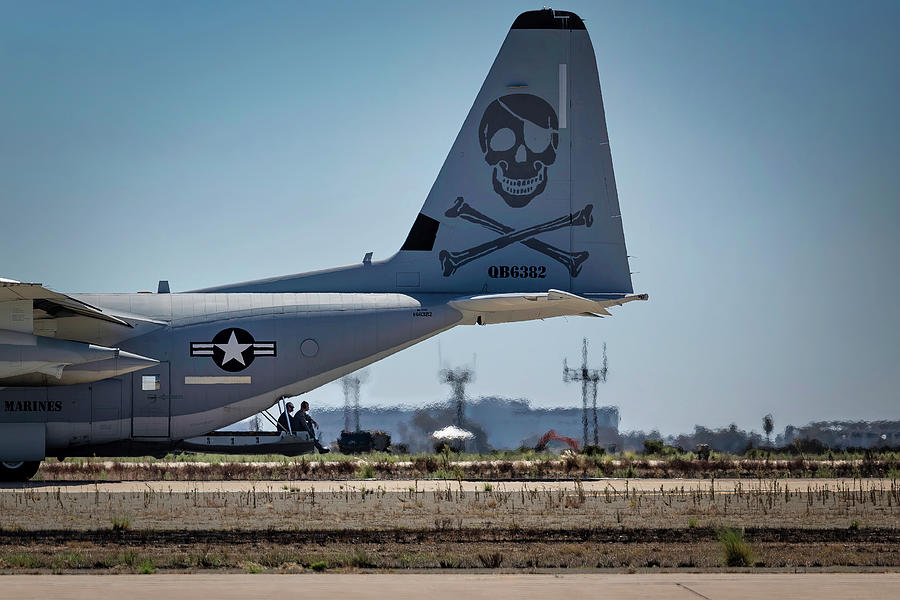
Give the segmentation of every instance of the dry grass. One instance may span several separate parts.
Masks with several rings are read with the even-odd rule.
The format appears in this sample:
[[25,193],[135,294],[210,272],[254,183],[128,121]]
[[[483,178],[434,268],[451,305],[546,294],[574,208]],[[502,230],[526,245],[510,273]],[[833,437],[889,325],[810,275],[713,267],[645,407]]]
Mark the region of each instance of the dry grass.
[[[80,543],[77,550],[63,546],[28,544],[0,549],[0,572],[121,572],[136,573],[158,571],[238,570],[248,572],[294,572],[306,570],[429,569],[617,569],[719,569],[723,563],[721,544],[713,539],[688,544],[662,541],[646,542],[599,542],[585,541],[559,542],[436,542],[425,539],[420,541],[388,542],[376,544],[339,542],[311,545],[260,543],[246,544],[235,543],[210,545],[186,544],[161,549],[139,545],[119,547],[108,544]],[[900,568],[900,548],[897,543],[843,541],[811,543],[754,542],[756,557],[750,568],[782,569],[851,568]]]
[[414,481],[405,491],[388,491],[378,482],[350,482],[319,491],[266,481],[239,491],[222,491],[211,485],[163,489],[147,486],[123,492],[103,491],[93,483],[62,489],[51,486],[8,489],[0,493],[0,570],[8,572],[144,572],[226,569],[248,572],[275,571],[390,569],[483,569],[594,568],[624,570],[666,568],[713,569],[729,565],[734,568],[765,568],[900,567],[900,545],[897,531],[900,483],[886,480],[809,483],[801,490],[776,479],[743,482],[691,481],[656,489],[636,488],[627,482],[548,484],[534,482],[508,489],[506,483],[432,483],[426,492]]
[[893,480],[811,481],[800,486],[778,479],[749,481],[685,481],[683,485],[635,486],[626,481],[552,484],[537,482],[511,485],[495,482],[490,485],[457,482],[430,483],[427,490],[415,482],[388,490],[385,483],[356,481],[316,489],[316,484],[298,487],[276,482],[261,482],[244,489],[227,491],[210,484],[165,489],[166,483],[131,487],[129,491],[110,491],[88,483],[63,489],[50,486],[9,489],[0,494],[0,529],[18,528],[37,531],[49,529],[109,529],[112,524],[120,529],[167,529],[177,527],[202,530],[227,528],[295,530],[331,529],[337,522],[347,529],[429,528],[434,526],[475,528],[528,527],[567,529],[589,523],[596,527],[654,528],[689,527],[698,528],[723,526],[750,527],[762,526],[832,528],[896,527],[900,508],[900,482]]
[[847,459],[807,459],[800,457],[775,459],[722,456],[705,462],[688,455],[661,457],[587,455],[567,453],[559,457],[543,454],[525,453],[519,458],[484,455],[433,455],[399,456],[380,453],[365,456],[321,455],[290,458],[278,456],[180,455],[162,459],[93,459],[71,458],[61,462],[43,462],[35,480],[52,481],[162,480],[197,481],[234,480],[322,480],[364,478],[393,479],[432,478],[443,479],[482,479],[487,480],[627,477],[632,478],[820,478],[900,478],[900,459],[893,454]]

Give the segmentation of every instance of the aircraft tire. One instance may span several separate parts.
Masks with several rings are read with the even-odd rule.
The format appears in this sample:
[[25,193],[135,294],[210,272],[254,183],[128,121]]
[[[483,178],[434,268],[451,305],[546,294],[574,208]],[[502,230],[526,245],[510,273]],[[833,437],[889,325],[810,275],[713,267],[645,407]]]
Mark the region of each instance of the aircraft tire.
[[35,475],[40,465],[40,461],[19,461],[17,462],[0,462],[0,481],[26,481]]

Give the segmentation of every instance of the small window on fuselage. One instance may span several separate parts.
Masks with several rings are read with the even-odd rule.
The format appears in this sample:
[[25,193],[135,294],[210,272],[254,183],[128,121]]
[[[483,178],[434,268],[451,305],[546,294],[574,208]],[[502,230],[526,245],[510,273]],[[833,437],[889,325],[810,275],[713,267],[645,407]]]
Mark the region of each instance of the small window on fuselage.
[[160,389],[159,375],[142,375],[142,391],[156,391]]

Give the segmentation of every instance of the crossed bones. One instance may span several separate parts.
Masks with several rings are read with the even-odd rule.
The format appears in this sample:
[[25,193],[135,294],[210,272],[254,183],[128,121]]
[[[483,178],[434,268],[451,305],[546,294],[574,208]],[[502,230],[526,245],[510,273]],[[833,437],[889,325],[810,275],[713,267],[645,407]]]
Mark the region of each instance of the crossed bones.
[[444,215],[453,219],[458,217],[503,235],[493,240],[459,252],[440,251],[439,257],[445,276],[450,276],[458,269],[467,263],[492,253],[511,244],[518,242],[562,263],[573,278],[579,275],[583,262],[589,257],[588,251],[568,252],[533,238],[537,235],[562,228],[583,225],[589,228],[593,222],[591,213],[593,206],[589,204],[579,211],[544,223],[521,229],[517,231],[487,216],[468,205],[462,197],[458,197],[451,208]]

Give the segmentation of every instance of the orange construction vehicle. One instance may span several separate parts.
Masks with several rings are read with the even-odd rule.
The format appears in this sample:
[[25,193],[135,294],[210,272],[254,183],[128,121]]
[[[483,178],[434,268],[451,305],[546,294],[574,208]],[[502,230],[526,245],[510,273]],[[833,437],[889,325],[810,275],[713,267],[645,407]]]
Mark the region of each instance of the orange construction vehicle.
[[544,450],[549,442],[552,440],[559,440],[567,444],[576,451],[579,451],[579,446],[578,442],[571,438],[559,435],[552,429],[542,436],[535,447],[535,450],[539,452]]

